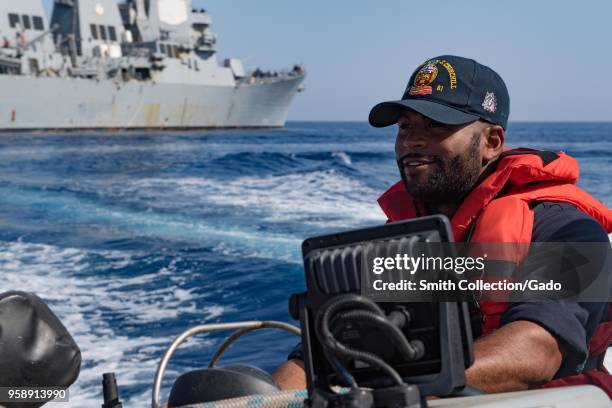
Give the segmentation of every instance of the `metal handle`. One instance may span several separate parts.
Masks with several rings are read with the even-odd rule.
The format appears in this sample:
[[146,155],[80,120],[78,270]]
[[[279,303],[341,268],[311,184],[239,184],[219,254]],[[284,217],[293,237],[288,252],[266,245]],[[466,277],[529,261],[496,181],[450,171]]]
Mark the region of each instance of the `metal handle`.
[[160,400],[161,386],[164,374],[170,359],[177,348],[181,344],[188,338],[197,334],[205,333],[213,331],[230,330],[237,329],[239,330],[226,339],[214,356],[209,366],[212,367],[218,360],[226,349],[237,339],[247,333],[257,330],[267,328],[274,328],[284,330],[298,336],[301,334],[300,329],[290,324],[276,321],[250,321],[246,322],[224,323],[202,325],[190,328],[177,337],[171,344],[166,351],[158,367],[153,385],[152,396],[152,408],[161,408]]

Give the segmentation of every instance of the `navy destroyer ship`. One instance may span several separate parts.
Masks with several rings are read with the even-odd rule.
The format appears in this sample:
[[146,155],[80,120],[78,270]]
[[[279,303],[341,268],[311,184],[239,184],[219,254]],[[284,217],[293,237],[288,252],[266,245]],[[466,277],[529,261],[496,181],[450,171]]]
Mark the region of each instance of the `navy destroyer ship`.
[[284,125],[292,98],[302,89],[305,71],[299,64],[282,71],[263,71],[258,68],[247,73],[240,59],[225,59],[222,63],[217,59],[216,36],[211,30],[211,18],[205,10],[192,8],[191,0],[128,0],[120,4],[113,0],[55,0],[50,21],[46,18],[42,0],[16,0],[0,2],[0,131],[76,130],[91,129],[117,130],[130,129],[181,129],[279,127]]

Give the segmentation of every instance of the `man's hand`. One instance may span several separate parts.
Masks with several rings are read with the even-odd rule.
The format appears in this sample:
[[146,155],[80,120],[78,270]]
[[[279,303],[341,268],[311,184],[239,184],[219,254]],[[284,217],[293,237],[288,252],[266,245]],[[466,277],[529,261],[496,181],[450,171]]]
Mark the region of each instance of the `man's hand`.
[[297,359],[292,359],[277,368],[272,375],[273,378],[278,385],[283,390],[298,390],[306,388],[306,381],[304,365],[302,361]]
[[505,392],[524,390],[550,381],[559,368],[563,357],[562,350],[556,338],[540,325],[527,321],[515,321],[500,328],[494,332],[477,340],[474,345],[475,357],[474,364],[466,371],[467,383],[487,393]]

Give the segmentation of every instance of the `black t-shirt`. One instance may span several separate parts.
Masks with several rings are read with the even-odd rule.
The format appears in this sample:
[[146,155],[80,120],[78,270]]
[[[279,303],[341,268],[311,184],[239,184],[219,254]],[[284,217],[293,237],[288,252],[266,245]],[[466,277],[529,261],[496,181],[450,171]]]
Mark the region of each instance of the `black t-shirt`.
[[[565,357],[555,378],[563,377],[577,374],[586,369],[595,368],[599,362],[599,358],[589,358],[587,345],[598,324],[608,318],[608,303],[583,303],[567,302],[529,303],[512,303],[502,316],[501,325],[520,320],[527,320],[536,323],[545,328],[563,344],[565,351]],[[590,216],[578,210],[571,204],[543,202],[534,207],[534,225],[532,235],[532,242],[609,242],[608,235],[601,225]]]
[[[573,375],[597,366],[603,356],[589,359],[588,350],[588,343],[599,323],[608,319],[608,303],[584,303],[551,301],[546,303],[541,302],[533,303],[528,302],[511,304],[502,315],[501,322],[502,326],[511,322],[521,320],[527,320],[536,323],[545,328],[561,342],[565,351],[565,357],[555,378]],[[532,235],[532,242],[610,242],[607,233],[597,221],[588,215],[578,210],[571,204],[544,202],[537,204],[534,208],[534,225]],[[301,344],[298,344],[289,355],[289,359],[297,358],[302,360],[302,353]]]

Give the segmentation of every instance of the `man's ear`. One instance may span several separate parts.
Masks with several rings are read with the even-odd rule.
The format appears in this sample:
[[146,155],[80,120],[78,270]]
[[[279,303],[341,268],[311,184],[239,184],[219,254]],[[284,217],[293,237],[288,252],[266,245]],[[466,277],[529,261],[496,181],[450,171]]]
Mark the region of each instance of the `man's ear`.
[[502,153],[505,137],[504,129],[498,125],[487,125],[482,131],[481,136],[483,140],[483,166],[494,160]]

